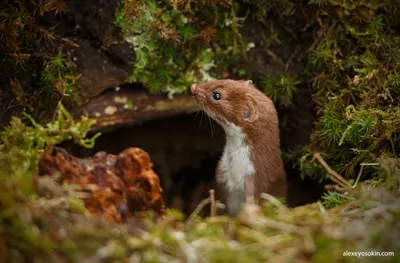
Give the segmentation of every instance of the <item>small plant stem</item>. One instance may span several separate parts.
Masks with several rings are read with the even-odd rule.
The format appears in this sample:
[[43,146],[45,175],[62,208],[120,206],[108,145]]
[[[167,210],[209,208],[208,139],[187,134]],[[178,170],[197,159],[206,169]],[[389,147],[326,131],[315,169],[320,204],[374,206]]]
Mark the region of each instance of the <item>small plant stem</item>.
[[198,215],[198,214],[206,205],[210,203],[211,199],[209,196],[208,198],[204,199],[196,208],[189,217],[188,220],[189,221],[193,220],[194,217]]
[[330,167],[325,161],[320,154],[321,153],[315,153],[313,159],[317,159],[318,161],[324,168],[328,173],[329,174],[329,178],[336,183],[345,188],[351,188],[351,184],[340,175],[336,172],[330,168]]
[[211,206],[210,211],[210,216],[212,217],[216,216],[216,208],[215,195],[215,191],[216,190],[212,189],[209,191],[210,195],[210,202]]
[[254,191],[254,176],[255,175],[246,177],[245,185],[246,199],[246,203],[249,204],[255,204]]
[[305,249],[310,252],[315,251],[315,244],[310,229],[305,227],[301,227],[296,225],[284,222],[279,221],[265,217],[260,217],[255,215],[243,214],[241,215],[245,217],[247,222],[245,224],[259,230],[263,228],[270,228],[286,232],[297,234],[303,237]]
[[287,210],[287,208],[275,197],[267,193],[261,193],[260,197],[263,199],[267,200],[270,203],[274,205],[280,209],[285,210]]
[[357,185],[361,177],[363,170],[364,166],[375,166],[380,164],[378,163],[361,163],[360,165],[361,167],[359,173],[355,182],[353,186],[352,185],[353,190]]

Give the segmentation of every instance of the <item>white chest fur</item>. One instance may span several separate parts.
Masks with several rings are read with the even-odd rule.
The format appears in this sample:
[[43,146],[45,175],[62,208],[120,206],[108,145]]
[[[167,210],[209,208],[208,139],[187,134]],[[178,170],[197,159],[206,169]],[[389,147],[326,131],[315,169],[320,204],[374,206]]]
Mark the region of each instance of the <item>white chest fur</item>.
[[241,128],[231,123],[222,125],[226,134],[226,143],[221,161],[221,177],[229,193],[230,192],[238,191],[243,191],[245,186],[245,181],[246,177],[254,174],[255,170],[253,165],[250,159],[250,151],[249,147],[245,142],[245,135],[241,129]]

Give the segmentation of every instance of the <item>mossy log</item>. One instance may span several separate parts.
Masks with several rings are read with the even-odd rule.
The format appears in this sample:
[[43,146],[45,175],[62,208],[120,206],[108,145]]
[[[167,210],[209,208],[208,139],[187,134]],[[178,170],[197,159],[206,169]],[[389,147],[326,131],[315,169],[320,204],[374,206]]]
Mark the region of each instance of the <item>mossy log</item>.
[[193,113],[199,109],[194,99],[188,95],[177,95],[172,98],[168,98],[168,96],[159,94],[152,94],[144,90],[126,89],[108,91],[90,100],[73,114],[76,119],[79,119],[81,115],[86,115],[90,118],[96,120],[96,124],[90,130],[95,131],[107,129],[113,129],[117,127],[135,124],[150,120],[181,114]]

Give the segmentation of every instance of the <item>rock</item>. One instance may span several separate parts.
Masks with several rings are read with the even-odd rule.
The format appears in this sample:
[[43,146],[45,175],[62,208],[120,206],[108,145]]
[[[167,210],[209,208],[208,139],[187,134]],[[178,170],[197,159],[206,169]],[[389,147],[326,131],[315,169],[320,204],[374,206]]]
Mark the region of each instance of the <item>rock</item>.
[[153,210],[160,215],[164,215],[165,209],[163,199],[161,195],[162,190],[158,177],[153,170],[149,155],[141,149],[132,147],[125,150],[118,155],[114,155],[103,152],[96,153],[93,157],[87,158],[78,158],[71,155],[62,148],[54,147],[53,153],[42,158],[39,164],[40,175],[53,175],[60,173],[59,183],[72,185],[79,190],[79,195],[84,201],[86,208],[93,214],[103,216],[110,221],[121,222],[133,216],[135,212]]
[[66,12],[61,16],[50,13],[46,13],[41,22],[46,26],[51,27],[55,26],[56,34],[61,37],[72,40],[78,45],[71,50],[69,55],[76,68],[77,73],[81,75],[78,82],[80,89],[86,100],[99,94],[106,89],[111,88],[124,83],[126,79],[133,69],[133,63],[135,59],[133,50],[129,43],[124,40],[120,27],[115,22],[115,15],[120,1],[115,0],[105,1],[75,0],[66,2],[67,6]]
[[[128,43],[118,44],[111,45],[109,49],[106,50],[98,49],[91,44],[88,40],[82,39],[78,42],[79,48],[75,49],[72,54],[74,63],[78,71],[81,76],[78,83],[80,87],[81,91],[85,98],[90,98],[99,94],[103,91],[109,88],[112,88],[124,83],[132,68],[129,63],[132,63],[126,58],[132,58],[132,50]],[[125,56],[124,61],[121,57]]]

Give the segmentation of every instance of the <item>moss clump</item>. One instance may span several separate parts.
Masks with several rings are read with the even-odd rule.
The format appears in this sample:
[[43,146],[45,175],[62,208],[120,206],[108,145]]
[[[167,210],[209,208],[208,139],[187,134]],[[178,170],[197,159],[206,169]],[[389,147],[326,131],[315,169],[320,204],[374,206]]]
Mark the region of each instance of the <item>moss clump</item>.
[[288,76],[284,76],[266,75],[263,82],[264,86],[260,89],[275,102],[282,106],[289,106],[292,102],[293,95],[297,90],[296,85],[300,84],[301,82],[295,78]]
[[[85,147],[93,147],[94,140],[99,134],[90,139],[85,138],[87,131],[94,123],[86,118],[82,118],[81,122],[75,122],[63,106],[60,104],[55,121],[44,126],[35,123],[31,117],[27,115],[27,118],[31,120],[33,126],[26,126],[19,118],[13,118],[11,125],[1,133],[0,156],[0,178],[2,182],[0,186],[0,249],[1,253],[0,262],[18,262],[19,257],[29,258],[30,255],[50,256],[57,244],[48,236],[40,234],[41,229],[46,228],[46,220],[36,213],[34,202],[39,202],[35,185],[37,183],[38,165],[39,160],[43,153],[50,150],[52,146],[66,140],[72,140]],[[69,198],[65,197],[60,201],[73,204],[74,197]]]
[[[247,50],[247,46],[239,32],[239,28],[243,19],[237,15],[238,5],[231,1],[156,1],[126,0],[122,9],[118,11],[116,21],[122,28],[126,39],[132,44],[136,58],[133,72],[127,82],[143,82],[152,92],[159,91],[166,92],[170,94],[184,92],[194,81],[207,81],[218,77],[230,65],[234,63],[235,58]],[[229,61],[225,58],[229,57]]]
[[[58,103],[62,101],[67,108],[75,107],[81,103],[80,92],[76,84],[79,77],[74,71],[71,62],[66,55],[68,47],[65,40],[55,34],[55,27],[42,26],[41,21],[44,15],[49,14],[60,16],[65,12],[67,7],[65,1],[35,1],[24,0],[11,2],[1,7],[0,12],[0,69],[3,73],[4,91],[14,93],[15,99],[3,103],[10,103],[7,109],[19,107],[41,121],[47,121],[52,118]],[[4,100],[8,97],[0,97],[0,104]]]
[[45,66],[41,74],[42,89],[40,93],[42,102],[44,106],[48,107],[55,102],[63,102],[70,106],[78,106],[82,101],[82,99],[76,84],[80,76],[72,74],[72,67],[66,58],[61,54],[59,54],[53,57],[52,57],[46,61]]
[[[326,153],[323,157],[334,169],[348,178],[356,179],[360,168],[360,164],[364,162],[374,163],[380,156],[399,157],[399,151],[400,113],[399,102],[398,76],[400,56],[399,7],[397,2],[389,1],[309,1],[318,7],[317,18],[320,28],[313,44],[309,60],[308,72],[312,78],[312,86],[314,90],[313,98],[317,108],[318,120],[313,133],[311,144],[308,149],[312,152],[319,151]],[[325,178],[326,173],[323,168],[310,165],[311,158],[306,157],[302,158],[302,167],[307,169],[306,174],[319,178]],[[370,166],[363,172],[370,175],[375,174],[374,166]]]

